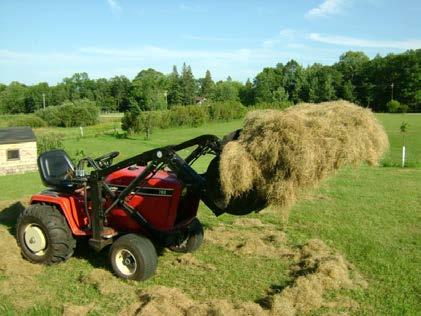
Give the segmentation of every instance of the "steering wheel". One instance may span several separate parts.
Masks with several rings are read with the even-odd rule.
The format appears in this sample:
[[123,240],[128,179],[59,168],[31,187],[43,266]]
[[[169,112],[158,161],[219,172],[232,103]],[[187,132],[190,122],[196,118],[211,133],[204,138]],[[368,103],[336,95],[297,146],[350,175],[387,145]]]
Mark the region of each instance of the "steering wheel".
[[103,168],[111,166],[113,159],[117,157],[119,154],[119,152],[118,151],[115,151],[108,153],[101,156],[93,160],[98,164],[99,168]]

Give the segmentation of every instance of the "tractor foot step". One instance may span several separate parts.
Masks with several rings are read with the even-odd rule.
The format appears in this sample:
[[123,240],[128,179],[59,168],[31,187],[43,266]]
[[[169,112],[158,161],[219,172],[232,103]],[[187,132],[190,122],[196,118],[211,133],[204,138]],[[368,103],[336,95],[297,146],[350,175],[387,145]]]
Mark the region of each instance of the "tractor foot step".
[[111,244],[112,244],[113,240],[111,239],[97,239],[91,238],[90,240],[89,238],[89,243],[90,247],[92,247],[95,251],[99,252],[100,251],[105,247]]
[[108,227],[104,227],[101,233],[101,237],[107,239],[109,239],[117,235],[118,233],[117,231],[112,228]]

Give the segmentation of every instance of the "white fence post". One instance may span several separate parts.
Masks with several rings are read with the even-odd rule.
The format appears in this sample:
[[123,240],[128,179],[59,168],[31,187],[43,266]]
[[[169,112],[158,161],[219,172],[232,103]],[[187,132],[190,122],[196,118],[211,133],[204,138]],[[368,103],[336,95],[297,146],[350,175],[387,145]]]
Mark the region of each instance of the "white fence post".
[[402,148],[402,169],[405,165],[406,152],[406,148],[404,145]]

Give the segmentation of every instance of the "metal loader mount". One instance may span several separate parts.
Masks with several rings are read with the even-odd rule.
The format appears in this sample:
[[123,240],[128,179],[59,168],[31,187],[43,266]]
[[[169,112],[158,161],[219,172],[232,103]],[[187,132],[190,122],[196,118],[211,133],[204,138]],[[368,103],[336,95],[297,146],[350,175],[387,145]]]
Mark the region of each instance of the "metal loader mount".
[[[152,225],[137,211],[125,201],[126,197],[133,192],[133,190],[155,175],[157,171],[161,170],[167,167],[172,170],[183,183],[191,189],[219,216],[222,212],[210,199],[206,191],[206,180],[204,176],[198,174],[191,166],[199,157],[207,154],[211,154],[219,156],[221,147],[220,139],[213,135],[203,135],[177,145],[172,145],[147,151],[110,166],[101,167],[95,167],[95,161],[89,159],[88,164],[94,168],[86,182],[91,187],[92,213],[92,236],[89,242],[92,247],[98,251],[107,245],[112,243],[112,239],[108,239],[103,238],[104,222],[109,211],[118,205],[152,236],[164,245],[169,245],[173,243],[175,239],[182,239],[185,233],[181,230],[166,231],[158,229]],[[116,194],[110,189],[110,185],[104,182],[105,177],[116,171],[133,165],[146,166],[144,170],[135,178],[131,182],[127,187],[118,194]],[[196,149],[183,160],[176,152],[197,145]],[[103,209],[103,195],[109,195],[113,201],[107,209]]]

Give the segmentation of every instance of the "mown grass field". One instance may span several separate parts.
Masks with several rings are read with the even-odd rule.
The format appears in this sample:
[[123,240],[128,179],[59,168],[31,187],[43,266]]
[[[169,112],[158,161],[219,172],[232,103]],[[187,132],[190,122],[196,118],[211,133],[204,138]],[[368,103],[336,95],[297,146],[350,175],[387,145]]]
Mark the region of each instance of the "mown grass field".
[[[379,118],[384,124],[391,142],[391,152],[385,157],[384,164],[391,167],[362,167],[358,169],[346,168],[323,183],[319,189],[309,193],[293,207],[287,224],[271,212],[249,215],[266,223],[272,223],[284,229],[291,244],[301,244],[312,238],[319,238],[344,255],[362,274],[369,284],[367,289],[347,292],[360,306],[356,313],[366,315],[415,315],[421,312],[421,268],[421,115],[400,115],[380,114]],[[176,255],[167,251],[161,256],[157,276],[145,282],[134,284],[139,289],[156,284],[179,288],[195,299],[220,298],[255,301],[263,297],[269,288],[286,286],[289,279],[284,261],[275,258],[239,257],[224,249],[211,244],[206,244],[194,255],[199,259],[216,267],[216,272],[203,272],[187,266],[171,265]],[[37,278],[39,288],[37,292],[46,294],[51,299],[41,299],[34,306],[16,307],[20,294],[0,295],[0,314],[61,314],[63,303],[82,305],[95,302],[96,306],[91,315],[114,314],[131,301],[125,296],[101,295],[95,287],[80,282],[80,278],[96,267],[107,267],[106,254],[100,256],[83,247],[65,264],[48,267]],[[121,160],[142,151],[172,143],[177,143],[201,134],[212,133],[221,136],[241,126],[241,120],[224,123],[213,123],[197,128],[182,128],[155,131],[147,142],[142,136],[126,139],[120,139],[101,132],[115,128],[115,120],[93,128],[93,132],[84,138],[79,138],[77,129],[39,129],[36,134],[55,132],[65,135],[64,146],[73,157],[80,149],[87,155],[94,156],[119,149]],[[0,177],[0,210],[40,190],[42,186],[37,173]],[[408,161],[409,168],[398,168],[400,161],[401,139],[399,127],[403,120],[409,123],[407,139]],[[206,227],[213,227],[219,222],[232,223],[235,218],[226,214],[217,219],[201,204],[199,217]],[[13,228],[13,223],[0,220],[0,224]],[[207,164],[206,158],[197,167],[203,169]],[[0,269],[0,287],[5,279]]]

